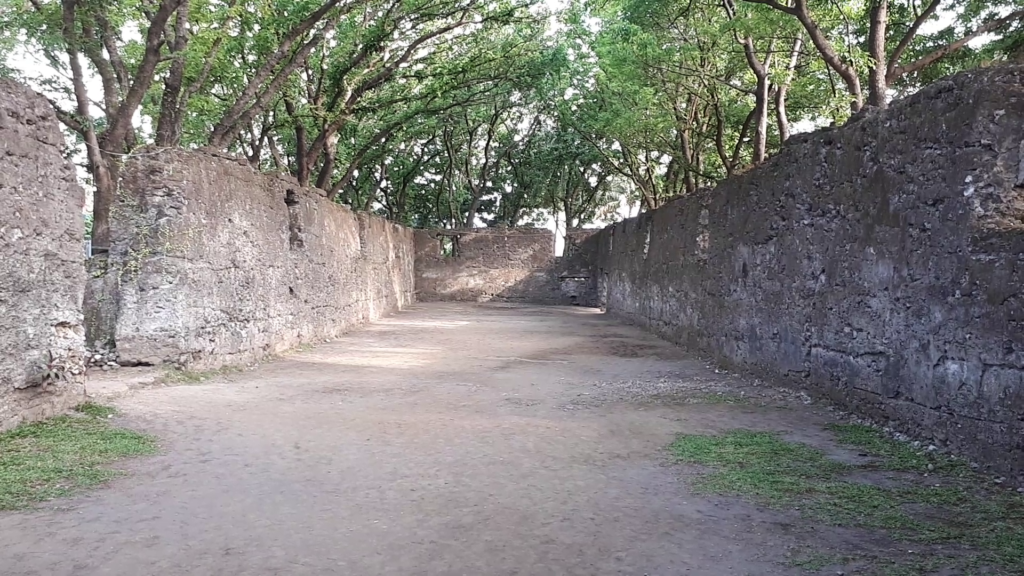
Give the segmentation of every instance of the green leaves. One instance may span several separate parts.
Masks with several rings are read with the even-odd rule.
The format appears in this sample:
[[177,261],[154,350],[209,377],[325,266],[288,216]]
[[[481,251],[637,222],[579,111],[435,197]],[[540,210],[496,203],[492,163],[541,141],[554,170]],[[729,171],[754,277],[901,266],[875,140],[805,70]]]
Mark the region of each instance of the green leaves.
[[[155,31],[160,43],[132,135],[116,146],[125,152],[148,143],[197,147],[211,143],[246,156],[255,168],[291,172],[305,184],[322,186],[338,201],[412,224],[456,226],[474,223],[514,225],[559,213],[581,224],[625,195],[651,209],[678,195],[709,187],[777,150],[791,131],[847,120],[854,84],[868,85],[868,74],[877,64],[867,44],[871,24],[866,1],[807,2],[819,38],[789,12],[756,0],[572,0],[556,13],[535,0],[181,0],[165,26]],[[138,71],[146,69],[145,40],[157,2],[134,0],[76,0],[72,34],[64,35],[62,2],[55,0],[0,0],[0,73],[25,79],[63,107],[61,117],[83,144],[86,128],[95,127],[101,141],[109,127],[126,124],[115,117]],[[1010,19],[964,46],[963,38],[1024,6],[1024,1],[942,0],[934,14],[926,9],[934,0],[889,0],[885,51],[894,69],[888,90],[903,95],[943,75],[1001,59],[1024,46],[1022,19]],[[88,119],[77,113],[68,47],[84,68]],[[49,66],[27,65],[12,54],[26,55]],[[835,60],[822,57],[825,43],[834,50]]]

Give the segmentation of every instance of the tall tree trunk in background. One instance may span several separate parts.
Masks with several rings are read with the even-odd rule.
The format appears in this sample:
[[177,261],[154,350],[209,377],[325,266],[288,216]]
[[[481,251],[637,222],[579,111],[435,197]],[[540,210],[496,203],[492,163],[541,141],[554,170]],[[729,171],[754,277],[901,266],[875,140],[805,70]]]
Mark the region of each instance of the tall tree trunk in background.
[[858,73],[852,64],[845,62],[833,46],[811,15],[808,6],[808,0],[793,0],[793,6],[788,5],[788,0],[783,3],[778,0],[743,0],[747,2],[766,5],[797,18],[808,34],[812,43],[825,63],[841,77],[852,99],[850,105],[852,111],[857,112],[863,107],[863,94]]
[[476,228],[475,222],[480,206],[482,200],[480,194],[474,192],[472,201],[466,215],[464,227],[471,228]]
[[[101,8],[90,6],[90,11],[79,13],[80,0],[61,0],[62,32],[75,95],[76,114],[69,114],[55,106],[58,117],[70,128],[80,134],[85,142],[89,169],[94,181],[93,224],[92,243],[100,250],[109,249],[110,237],[109,221],[111,208],[115,200],[118,167],[122,155],[128,152],[135,139],[132,121],[153,81],[161,56],[167,22],[184,0],[161,0],[150,17],[150,26],[145,32],[143,52],[132,77],[128,79],[128,71],[114,41],[114,31]],[[110,52],[106,61],[98,51],[91,48],[87,55],[105,77],[103,82],[106,126],[102,133],[97,133],[91,119],[90,104],[85,75],[79,57],[83,39],[79,32],[79,23],[83,32],[93,40],[98,29],[105,48]],[[41,9],[41,4],[35,3],[36,9]]]
[[[743,47],[744,55],[750,69],[756,78],[754,118],[754,124],[755,128],[752,159],[754,164],[763,163],[767,156],[767,140],[770,93],[769,73],[773,54],[774,40],[770,41],[764,61],[759,58],[753,38],[749,36],[743,37],[734,32],[734,36],[737,42]],[[736,11],[734,0],[723,0],[722,4],[728,16],[732,20],[736,18]]]
[[755,70],[757,81],[755,96],[755,121],[754,144],[752,160],[754,164],[760,164],[764,162],[767,156],[767,139],[770,95],[767,68],[763,66],[759,71]]
[[[273,53],[269,55],[247,84],[235,102],[218,121],[211,132],[207,143],[216,148],[225,148],[233,141],[240,130],[262,112],[280,92],[286,81],[302,64],[314,48],[319,45],[338,23],[339,18],[361,4],[361,0],[352,1],[327,17],[340,4],[342,0],[329,0],[287,32]],[[309,40],[303,42],[303,38],[326,18],[326,24],[310,36]]]
[[178,145],[181,140],[185,110],[184,104],[181,100],[186,62],[186,51],[189,40],[189,0],[183,0],[178,10],[174,28],[174,38],[170,45],[170,51],[174,58],[171,65],[166,78],[162,95],[155,140],[156,145],[169,147]]
[[306,129],[305,125],[300,117],[298,117],[295,105],[288,97],[283,99],[286,111],[292,119],[294,127],[296,142],[295,150],[296,152],[294,176],[298,179],[301,185],[305,185],[310,176],[305,155],[306,149]]
[[872,63],[869,73],[869,88],[868,105],[884,109],[888,103],[887,92],[888,88],[887,77],[887,69],[886,42],[888,15],[888,0],[871,0],[869,32],[868,37],[868,50]]
[[899,62],[904,52],[918,32],[922,24],[930,18],[938,8],[942,0],[932,0],[923,12],[917,17],[889,57],[887,66],[886,81],[888,85],[892,85],[895,81],[906,75],[917,72],[931,65],[941,59],[961,49],[971,41],[983,35],[1024,19],[1024,10],[1016,10],[1001,17],[993,19],[960,38],[936,49],[912,62],[902,65]]
[[803,41],[802,35],[798,35],[794,41],[787,68],[787,72],[784,82],[778,86],[775,96],[775,101],[777,124],[781,142],[784,143],[791,137],[791,131],[786,106],[787,102],[788,90],[792,82],[796,67],[798,63]]
[[325,190],[329,188],[334,171],[339,136],[335,133],[330,135],[323,150],[324,160],[316,181],[315,186],[320,189]]
[[78,47],[80,43],[76,28],[77,0],[62,0],[62,32],[66,45],[66,51],[72,76],[76,105],[76,115],[84,121],[75,121],[85,141],[88,169],[93,178],[94,188],[94,217],[92,235],[93,245],[107,250],[110,241],[109,220],[109,213],[115,194],[116,186],[107,162],[101,151],[98,136],[90,119],[89,100],[86,89],[84,73],[79,58]]

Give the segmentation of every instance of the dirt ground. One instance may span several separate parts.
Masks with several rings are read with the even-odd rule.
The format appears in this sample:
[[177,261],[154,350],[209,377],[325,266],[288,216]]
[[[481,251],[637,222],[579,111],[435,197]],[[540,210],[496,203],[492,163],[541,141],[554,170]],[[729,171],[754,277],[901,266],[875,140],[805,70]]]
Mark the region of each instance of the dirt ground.
[[[734,499],[697,497],[687,492],[685,467],[670,463],[666,448],[680,432],[709,433],[733,428],[770,429],[829,449],[825,410],[749,381],[720,373],[669,344],[589,309],[459,304],[420,305],[337,341],[199,384],[144,385],[111,401],[121,409],[120,424],[158,435],[162,454],[124,464],[131,473],[105,488],[28,512],[0,514],[0,575],[25,575],[555,575],[767,575],[804,573],[786,562],[792,554],[823,536],[791,513],[766,511]],[[758,400],[752,403],[701,402],[722,391]],[[835,531],[828,538],[865,538]]]

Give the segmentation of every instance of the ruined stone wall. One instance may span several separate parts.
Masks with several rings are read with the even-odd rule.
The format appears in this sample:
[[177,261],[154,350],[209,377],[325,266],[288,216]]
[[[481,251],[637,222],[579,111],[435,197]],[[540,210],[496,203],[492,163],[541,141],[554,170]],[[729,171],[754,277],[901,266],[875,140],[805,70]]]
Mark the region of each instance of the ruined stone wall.
[[[468,301],[503,300],[542,303],[559,303],[561,299],[555,265],[553,232],[543,229],[516,229],[463,230],[458,232],[418,230],[415,234],[416,256],[416,284],[417,298],[422,301],[438,301],[455,300]],[[442,241],[450,243],[447,249],[443,248]]]
[[567,232],[564,253],[557,266],[560,292],[571,304],[590,307],[598,307],[603,305],[605,298],[601,292],[602,286],[599,282],[599,278],[591,265],[599,253],[599,243],[588,241],[601,231],[597,229],[571,229]]
[[237,160],[196,152],[164,150],[144,152],[127,162],[122,172],[120,197],[113,213],[114,237],[106,273],[94,280],[90,308],[100,309],[89,336],[98,342],[113,340],[122,363],[174,363],[202,369],[247,362],[305,343],[332,339],[358,324],[384,316],[413,301],[413,231],[376,217],[357,213],[327,200],[320,190],[301,188],[290,178],[259,173]]
[[941,81],[883,112],[870,114],[842,128],[798,136],[764,166],[724,182],[714,190],[688,197],[604,230],[584,243],[597,253],[595,268],[610,312],[730,364],[803,385],[847,405],[1005,468],[1024,470],[1024,67],[980,70]]
[[43,97],[11,81],[0,79],[0,199],[0,309],[0,409],[0,430],[58,413],[83,400],[83,358],[82,295],[85,282],[84,255],[83,191],[76,181],[74,168],[63,156],[63,139],[53,110]]

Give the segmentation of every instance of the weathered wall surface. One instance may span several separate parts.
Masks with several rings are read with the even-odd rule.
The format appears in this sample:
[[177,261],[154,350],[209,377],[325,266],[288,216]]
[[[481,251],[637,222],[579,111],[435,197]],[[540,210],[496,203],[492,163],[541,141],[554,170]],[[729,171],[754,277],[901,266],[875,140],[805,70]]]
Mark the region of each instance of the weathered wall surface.
[[47,417],[80,402],[84,396],[83,361],[82,293],[85,280],[83,243],[85,231],[81,212],[85,194],[76,181],[74,167],[62,157],[63,141],[54,112],[44,98],[9,80],[0,79],[0,199],[0,309],[0,417],[0,430],[10,428],[22,422]]
[[601,231],[597,229],[570,229],[567,234],[564,255],[559,260],[557,267],[560,290],[564,298],[568,299],[571,304],[592,307],[604,306],[605,297],[601,291],[603,287],[596,272],[591,264],[595,261],[599,253],[600,243],[589,240]]
[[422,301],[477,301],[500,300],[547,304],[598,306],[597,283],[590,266],[594,256],[582,241],[597,233],[598,229],[573,229],[567,234],[565,256],[554,256],[555,234],[547,229],[518,228],[510,229],[488,229],[458,230],[417,230],[415,234],[416,258],[415,266],[417,298]]
[[[562,301],[555,264],[553,232],[543,229],[489,229],[467,230],[458,232],[417,230],[415,234],[416,258],[416,284],[417,298],[422,301],[460,300],[465,301],[505,300],[544,303],[556,303]],[[442,238],[450,238],[456,247],[446,255],[442,248]]]
[[725,182],[713,191],[686,198],[604,230],[583,243],[597,253],[595,269],[610,312],[729,363],[803,384],[848,406],[894,422],[1004,468],[1024,470],[1024,67],[980,70],[940,81],[883,113],[874,113],[841,129],[799,136],[765,166]]
[[413,301],[413,231],[376,217],[355,213],[326,199],[321,191],[299,188],[291,178],[262,174],[233,159],[179,150],[166,150],[139,155],[124,165],[120,198],[113,212],[114,237],[106,277],[95,280],[92,306],[106,311],[93,317],[108,320],[90,328],[90,336],[97,341],[114,340],[122,363],[174,363],[200,368],[243,363],[301,344],[334,338],[358,324],[381,317]]

